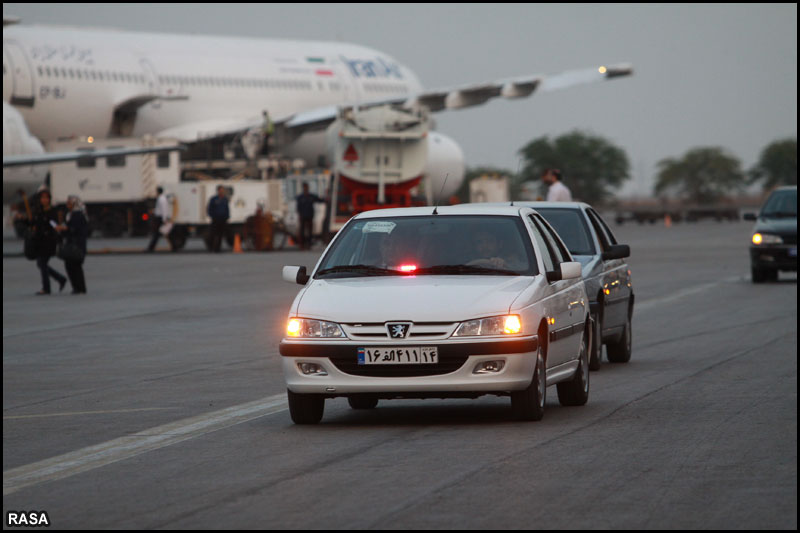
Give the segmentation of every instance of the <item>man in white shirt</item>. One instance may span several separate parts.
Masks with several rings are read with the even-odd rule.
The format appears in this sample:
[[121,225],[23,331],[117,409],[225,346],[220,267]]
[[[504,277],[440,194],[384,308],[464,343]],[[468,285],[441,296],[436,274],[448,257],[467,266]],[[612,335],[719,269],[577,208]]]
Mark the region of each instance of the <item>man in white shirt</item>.
[[562,183],[560,170],[556,169],[546,169],[541,178],[543,182],[549,185],[546,201],[561,202],[572,202],[572,196],[570,190]]
[[153,252],[157,243],[161,235],[161,226],[166,222],[170,220],[171,216],[169,202],[166,195],[163,190],[163,188],[159,186],[157,189],[158,196],[155,207],[153,211],[152,229],[153,233],[151,240],[146,251]]

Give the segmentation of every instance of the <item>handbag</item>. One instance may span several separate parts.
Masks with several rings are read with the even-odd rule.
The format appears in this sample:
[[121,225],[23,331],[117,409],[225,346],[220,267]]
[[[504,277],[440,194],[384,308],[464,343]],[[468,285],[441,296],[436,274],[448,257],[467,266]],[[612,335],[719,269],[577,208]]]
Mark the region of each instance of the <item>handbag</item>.
[[56,256],[65,261],[81,261],[84,259],[85,255],[82,249],[73,242],[68,241],[60,244]]

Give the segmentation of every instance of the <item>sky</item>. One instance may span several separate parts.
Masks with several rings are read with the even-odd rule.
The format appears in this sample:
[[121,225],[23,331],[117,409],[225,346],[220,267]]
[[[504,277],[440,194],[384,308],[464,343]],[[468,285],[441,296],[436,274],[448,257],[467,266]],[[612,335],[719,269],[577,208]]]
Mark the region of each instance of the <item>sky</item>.
[[436,114],[437,130],[455,139],[464,150],[467,166],[491,165],[516,170],[520,147],[540,136],[554,137],[576,130],[602,136],[625,150],[630,160],[632,179],[618,192],[622,196],[645,196],[651,194],[659,159],[681,156],[697,146],[720,146],[741,160],[746,170],[756,162],[762,149],[774,140],[797,136],[797,4],[201,4],[3,4],[3,14],[21,17],[23,23],[105,27],[167,33],[340,41],[365,45],[385,52],[413,70],[428,90],[532,74],[549,74],[613,63],[632,62],[635,72],[632,77],[533,95],[525,100],[493,100],[483,106]]

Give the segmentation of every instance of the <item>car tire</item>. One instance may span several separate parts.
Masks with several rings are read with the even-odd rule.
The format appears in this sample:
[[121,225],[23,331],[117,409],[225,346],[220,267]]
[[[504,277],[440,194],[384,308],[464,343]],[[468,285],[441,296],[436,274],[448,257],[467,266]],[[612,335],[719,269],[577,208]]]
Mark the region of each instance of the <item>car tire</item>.
[[632,336],[631,313],[630,309],[629,309],[627,321],[620,339],[615,342],[611,342],[607,344],[607,356],[609,361],[613,363],[626,363],[630,360],[632,352]]
[[589,395],[589,382],[590,378],[589,355],[592,343],[592,330],[586,327],[582,338],[580,351],[578,359],[579,365],[573,377],[570,381],[559,383],[557,385],[557,389],[559,401],[562,406],[581,406],[587,403]]
[[316,424],[320,422],[323,416],[325,399],[323,396],[314,394],[300,394],[287,390],[289,409],[291,418],[295,424],[304,425]]
[[537,347],[536,364],[531,383],[527,388],[521,391],[512,391],[511,397],[512,410],[516,419],[528,421],[538,421],[543,418],[546,395],[546,374],[543,351],[541,345]]
[[351,408],[357,410],[366,410],[373,409],[377,406],[379,401],[378,398],[366,396],[352,396],[348,398],[348,402]]
[[602,316],[599,314],[592,316],[592,338],[589,361],[589,370],[596,371],[600,369],[602,360],[602,339],[601,335],[602,327],[601,320],[602,322]]

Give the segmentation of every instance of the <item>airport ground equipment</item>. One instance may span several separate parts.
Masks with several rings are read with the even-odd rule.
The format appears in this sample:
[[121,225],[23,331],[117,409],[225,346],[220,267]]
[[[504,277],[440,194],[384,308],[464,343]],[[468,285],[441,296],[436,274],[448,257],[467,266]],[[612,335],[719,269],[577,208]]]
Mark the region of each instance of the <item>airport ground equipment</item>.
[[424,173],[428,155],[427,137],[432,126],[427,112],[421,109],[410,110],[394,105],[382,105],[360,109],[356,107],[345,107],[340,109],[336,120],[328,127],[326,132],[329,160],[332,164],[332,180],[330,184],[331,219],[330,230],[336,232],[352,215],[378,208],[405,207],[430,204],[434,193],[424,182]]
[[510,201],[509,182],[508,177],[496,175],[483,175],[470,181],[469,186],[469,203],[502,202]]
[[[98,231],[105,236],[145,235],[150,231],[149,212],[157,195],[157,187],[178,184],[180,176],[180,157],[177,151],[131,157],[122,155],[100,159],[81,159],[70,162],[55,163],[50,166],[50,185],[54,205],[64,205],[69,195],[78,195],[87,207],[91,231]],[[147,137],[140,139],[94,139],[90,137],[74,140],[49,142],[46,146],[48,152],[91,152],[109,149],[131,149],[178,145],[174,139],[158,139]]]

